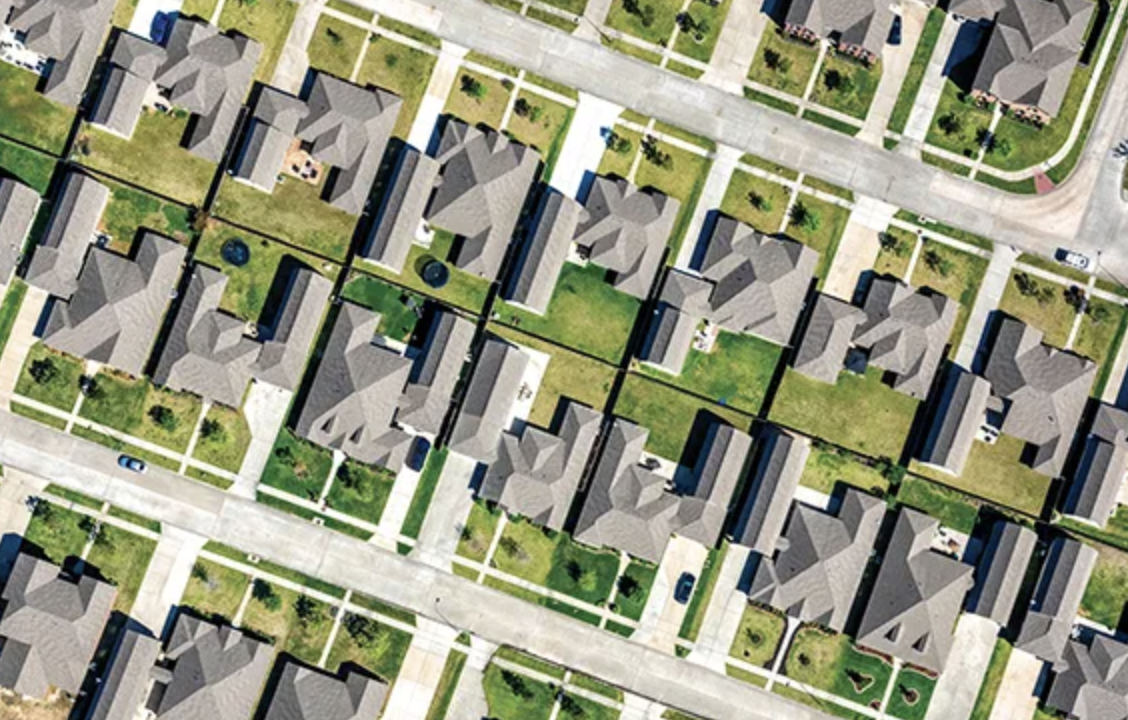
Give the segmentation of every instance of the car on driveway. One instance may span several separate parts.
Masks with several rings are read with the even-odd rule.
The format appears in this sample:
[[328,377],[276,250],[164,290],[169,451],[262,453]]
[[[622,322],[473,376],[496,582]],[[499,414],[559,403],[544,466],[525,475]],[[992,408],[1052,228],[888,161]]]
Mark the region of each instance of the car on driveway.
[[1059,262],[1064,265],[1084,271],[1088,271],[1091,264],[1090,258],[1078,252],[1061,248],[1055,254],[1055,259]]
[[145,462],[137,458],[124,454],[119,456],[118,461],[119,466],[128,470],[139,473],[145,473],[147,469],[147,466]]
[[902,41],[902,17],[899,15],[895,15],[891,26],[888,38],[888,44],[894,46],[899,46]]
[[683,572],[676,583],[674,594],[675,601],[680,604],[687,604],[692,595],[696,580],[695,576],[688,572]]

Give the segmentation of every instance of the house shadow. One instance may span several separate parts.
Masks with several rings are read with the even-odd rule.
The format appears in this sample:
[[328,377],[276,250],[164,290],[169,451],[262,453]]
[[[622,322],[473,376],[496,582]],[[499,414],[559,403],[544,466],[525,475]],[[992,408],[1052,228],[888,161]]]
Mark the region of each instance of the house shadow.
[[969,92],[986,46],[990,36],[989,27],[965,21],[960,26],[943,70],[943,75],[949,78],[962,92]]

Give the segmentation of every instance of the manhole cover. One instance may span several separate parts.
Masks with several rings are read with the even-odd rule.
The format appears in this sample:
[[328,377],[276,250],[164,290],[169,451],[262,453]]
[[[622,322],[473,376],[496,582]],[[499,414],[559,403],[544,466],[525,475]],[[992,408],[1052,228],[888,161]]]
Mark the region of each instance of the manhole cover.
[[221,249],[221,255],[225,262],[236,267],[243,267],[249,260],[250,252],[248,246],[240,238],[232,238],[225,242]]
[[450,272],[447,266],[439,260],[431,260],[423,267],[421,275],[424,282],[430,287],[434,289],[439,289],[445,286],[449,280]]

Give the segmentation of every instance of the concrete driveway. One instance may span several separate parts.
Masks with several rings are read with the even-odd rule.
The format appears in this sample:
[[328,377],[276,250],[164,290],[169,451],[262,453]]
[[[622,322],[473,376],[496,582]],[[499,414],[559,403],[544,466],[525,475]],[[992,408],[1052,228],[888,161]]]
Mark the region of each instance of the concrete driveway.
[[884,133],[895,106],[917,45],[920,39],[929,11],[925,5],[918,3],[902,3],[902,41],[900,45],[892,45],[886,44],[882,56],[882,74],[875,98],[866,117],[865,123],[857,138],[875,145],[881,146]]
[[675,536],[670,542],[664,555],[647,603],[636,638],[654,648],[673,654],[680,628],[688,606],[676,602],[673,597],[677,581],[683,572],[688,572],[699,578],[708,553],[704,546],[692,540]]
[[996,700],[989,720],[1031,720],[1037,708],[1038,699],[1035,693],[1039,677],[1045,665],[1042,661],[1027,652],[1015,649],[1010,656]]
[[993,652],[999,628],[995,623],[981,616],[965,613],[957,623],[954,642],[950,656],[952,660],[940,676],[926,715],[926,720],[968,720],[972,712]]

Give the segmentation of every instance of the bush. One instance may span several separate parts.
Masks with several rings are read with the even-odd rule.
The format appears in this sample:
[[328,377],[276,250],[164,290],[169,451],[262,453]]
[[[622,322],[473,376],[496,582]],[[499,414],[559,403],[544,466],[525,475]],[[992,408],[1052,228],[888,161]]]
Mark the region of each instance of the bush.
[[954,265],[951,260],[942,255],[933,248],[927,248],[924,253],[924,258],[926,266],[931,270],[942,277],[948,277],[954,269]]
[[222,423],[213,419],[206,419],[202,422],[201,429],[201,438],[207,440],[221,443],[225,441],[226,437],[226,430]]
[[808,207],[803,200],[799,200],[791,208],[789,220],[791,224],[809,232],[814,232],[818,230],[821,224],[821,219],[819,215]]
[[959,134],[963,131],[964,126],[962,118],[954,112],[950,112],[939,118],[937,125],[943,133],[948,136]]
[[606,145],[611,151],[617,154],[622,155],[628,154],[634,148],[629,139],[623,137],[613,130],[608,132],[605,139]]
[[782,55],[777,51],[768,48],[764,53],[764,61],[769,70],[782,74],[788,74],[791,68],[791,59]]
[[360,648],[370,648],[383,640],[386,634],[385,629],[376,622],[366,617],[349,613],[345,616],[343,623],[347,633]]
[[465,74],[460,77],[460,91],[479,102],[487,95],[488,91],[485,85],[471,75]]
[[771,202],[761,194],[754,191],[748,192],[748,203],[755,209],[762,212],[769,212],[772,210],[773,206]]
[[304,626],[310,625],[323,619],[324,615],[322,608],[310,598],[303,594],[295,601],[294,607],[295,613],[300,623]]
[[191,569],[191,577],[202,583],[209,584],[211,580],[206,568],[203,564],[196,562]]
[[259,602],[268,610],[273,612],[278,611],[281,607],[281,599],[276,592],[270,583],[257,577],[253,582],[252,589],[252,597]]
[[829,70],[824,73],[823,80],[824,84],[828,90],[845,95],[853,94],[855,88],[855,84],[851,76],[840,72],[836,70]]
[[53,383],[58,377],[59,372],[54,360],[50,357],[45,357],[33,361],[29,369],[29,374],[36,383],[40,385],[45,385]]
[[528,684],[524,677],[516,673],[506,669],[502,669],[501,674],[502,680],[514,696],[524,700],[532,698],[533,694],[532,690],[528,688]]
[[177,428],[179,424],[178,416],[168,407],[161,405],[154,405],[149,409],[148,416],[159,427],[168,432],[174,432]]
[[641,589],[641,585],[636,578],[628,574],[624,574],[617,580],[618,594],[627,599],[634,597]]
[[652,164],[660,168],[669,169],[673,169],[673,159],[671,155],[661,149],[658,140],[652,136],[647,136],[642,141],[641,145],[644,158]]

